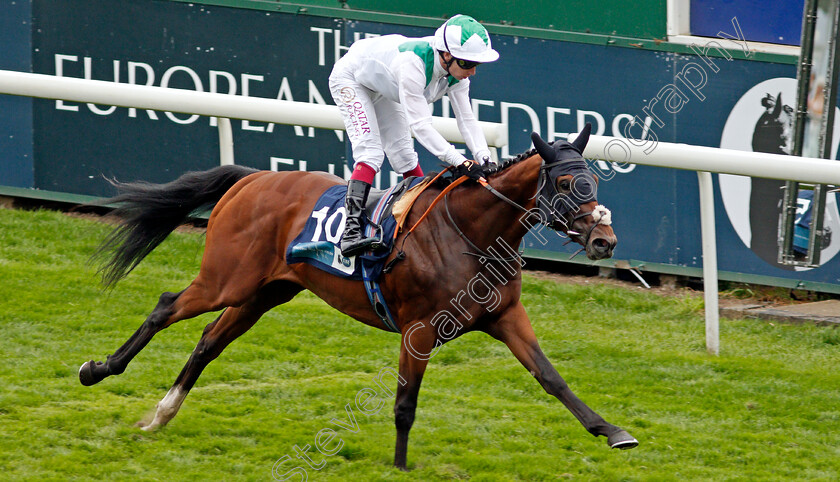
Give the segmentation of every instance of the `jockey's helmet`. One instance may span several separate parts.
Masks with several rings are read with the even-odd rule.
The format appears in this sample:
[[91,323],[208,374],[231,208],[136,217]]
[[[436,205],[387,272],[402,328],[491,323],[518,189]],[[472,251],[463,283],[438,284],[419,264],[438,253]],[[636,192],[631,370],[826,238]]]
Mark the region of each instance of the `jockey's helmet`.
[[434,48],[442,52],[448,52],[455,58],[477,63],[493,62],[499,58],[499,53],[491,47],[491,41],[487,30],[472,17],[460,14],[452,17],[437,29],[434,38]]

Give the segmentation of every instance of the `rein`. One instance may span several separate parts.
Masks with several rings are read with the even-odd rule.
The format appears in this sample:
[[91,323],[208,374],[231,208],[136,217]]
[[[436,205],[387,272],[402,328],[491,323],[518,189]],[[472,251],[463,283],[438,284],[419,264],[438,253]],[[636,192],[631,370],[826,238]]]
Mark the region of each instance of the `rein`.
[[[428,215],[434,206],[453,189],[467,180],[466,176],[462,176],[448,185],[447,187],[442,190],[426,210],[418,221],[411,227],[406,235],[407,238],[414,230]],[[449,166],[432,179],[432,181],[426,184],[423,189],[433,184],[445,173],[450,170],[452,166]],[[395,231],[394,238],[398,235],[401,230],[402,226],[401,224]],[[408,207],[406,212],[408,213],[413,205],[412,201],[412,205]],[[407,213],[403,220],[407,219]],[[419,193],[415,200],[419,198]],[[405,240],[404,238],[403,243],[404,245]]]
[[[516,255],[503,258],[491,255],[471,241],[463,231],[459,228],[452,215],[448,203],[448,194],[455,188],[468,180],[468,176],[461,176],[441,191],[421,216],[407,232],[394,259],[387,263],[382,272],[386,273],[390,272],[394,265],[406,257],[404,246],[407,239],[421,222],[425,220],[433,208],[443,199],[446,215],[455,232],[476,252],[463,252],[463,254],[498,262],[508,262],[513,261],[521,257],[521,253]],[[542,216],[520,205],[495,189],[482,177],[477,182],[500,200],[527,214],[529,218],[537,215],[542,223]],[[587,216],[593,215],[593,211],[579,213],[572,218],[567,232],[570,238],[564,245],[573,241],[572,237],[576,237],[585,243],[595,228],[602,223],[600,218],[591,226],[584,237],[578,232],[571,229],[574,222]],[[540,169],[540,179],[535,197],[539,196],[542,188],[549,180],[548,170],[563,162],[562,160],[547,164],[543,163]],[[453,167],[449,166],[438,174],[433,180],[425,185],[423,189],[433,184],[444,174]],[[402,230],[406,215],[396,229],[394,235],[395,239]],[[570,259],[574,257],[586,248],[581,248],[570,257]],[[407,209],[409,212],[418,195]],[[564,217],[568,213],[561,213]]]
[[[456,232],[475,252],[463,252],[463,254],[491,260],[508,262],[516,259],[522,255],[501,258],[491,255],[471,241],[457,225],[449,209],[447,193],[440,193],[444,198],[444,204],[447,216],[451,225]],[[570,228],[575,222],[588,216],[594,216],[594,211],[578,212],[568,224],[567,232],[571,238],[564,243],[564,246],[573,241],[573,237],[578,239],[585,245],[591,234],[598,225],[604,224],[600,216],[584,235]],[[527,209],[504,195],[491,186],[485,179],[481,178],[478,183],[499,199],[530,216],[538,216],[540,221],[543,222],[542,216]],[[565,161],[561,160],[541,166],[540,178],[537,192],[534,197],[538,197],[543,187],[549,182],[548,170]],[[584,250],[584,246],[571,255],[570,260]],[[565,217],[568,212],[560,214]]]
[[[444,201],[445,211],[452,227],[456,232],[471,248],[478,253],[465,251],[462,254],[483,258],[493,261],[502,262],[500,261],[509,262],[521,258],[521,253],[504,258],[494,256],[486,252],[473,243],[462,230],[460,230],[451,214],[448,204],[448,197],[444,196]],[[508,200],[515,206],[520,207],[515,202]],[[499,193],[497,194],[504,199],[508,199]]]
[[[454,188],[466,182],[469,178],[466,176],[461,176],[441,191],[425,211],[418,221],[416,221],[403,238],[396,256],[384,266],[382,272],[386,273],[390,272],[394,265],[406,257],[404,246],[407,239],[422,221],[425,220],[433,208],[443,199],[447,215],[451,223],[455,230],[473,249],[477,250],[480,254],[466,252],[463,254],[468,254],[485,258],[496,261],[512,261],[518,258],[518,256],[513,256],[506,258],[499,258],[486,253],[471,242],[455,223],[449,210],[447,196]],[[528,210],[508,198],[490,186],[483,177],[478,182],[496,196],[508,203],[525,212],[529,212]],[[452,166],[449,166],[434,177],[432,181],[426,184],[423,189],[435,183],[442,175],[451,170]],[[402,223],[408,218],[407,213],[395,231],[394,238],[398,236],[402,228]],[[419,193],[407,210],[409,213],[414,202],[419,197]]]
[[[462,176],[451,183],[439,193],[417,222],[411,227],[403,238],[396,256],[383,267],[382,273],[386,273],[390,272],[395,264],[405,259],[406,255],[404,249],[405,242],[421,222],[426,219],[432,208],[453,189],[467,180],[467,176]],[[406,213],[403,219],[394,231],[394,240],[399,235],[402,230],[403,224],[407,219],[411,209],[418,198],[420,192],[406,209]],[[425,190],[429,186],[433,184],[441,177],[453,167],[449,166],[439,173],[428,183],[421,189]]]

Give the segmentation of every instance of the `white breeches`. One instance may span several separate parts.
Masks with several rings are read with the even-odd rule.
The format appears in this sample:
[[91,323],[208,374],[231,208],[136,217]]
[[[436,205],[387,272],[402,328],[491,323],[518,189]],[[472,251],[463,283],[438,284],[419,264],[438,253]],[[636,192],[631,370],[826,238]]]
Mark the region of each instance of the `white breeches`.
[[329,80],[329,87],[334,100],[341,112],[348,137],[351,143],[354,163],[364,162],[379,172],[386,154],[394,171],[400,174],[407,172],[417,166],[418,158],[405,114],[400,104],[389,100],[378,94],[356,83],[351,74],[344,72],[333,72]]

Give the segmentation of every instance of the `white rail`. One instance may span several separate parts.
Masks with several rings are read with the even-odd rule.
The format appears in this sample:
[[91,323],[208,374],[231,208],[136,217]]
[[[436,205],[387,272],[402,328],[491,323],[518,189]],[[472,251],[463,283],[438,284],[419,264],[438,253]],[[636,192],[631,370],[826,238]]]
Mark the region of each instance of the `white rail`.
[[585,153],[586,157],[613,161],[697,171],[703,171],[784,180],[794,180],[810,183],[840,185],[840,162],[832,160],[753,152],[661,142],[654,144],[635,145],[626,139],[592,135],[589,140]]
[[[223,164],[233,164],[232,135],[229,118],[341,130],[345,128],[336,106],[315,104],[119,83],[0,70],[0,94],[6,94],[72,101],[219,117],[220,149]],[[621,163],[629,163],[697,171],[700,194],[707,351],[716,355],[719,351],[718,284],[714,216],[714,201],[711,172],[824,184],[840,185],[840,162],[822,159],[805,158],[667,143],[636,145],[627,140],[603,136],[591,136],[584,155],[589,158]],[[500,147],[508,144],[507,125],[480,121],[489,146]],[[433,126],[450,142],[464,142],[454,119],[434,117]]]
[[[290,125],[301,125],[334,130],[344,130],[344,125],[337,106],[194,91],[190,90],[138,85],[20,72],[0,70],[0,94],[6,94],[89,103],[228,118],[242,119]],[[489,145],[493,147],[500,147],[508,144],[507,126],[498,123],[479,122]],[[433,126],[449,142],[465,142],[454,119],[433,117]],[[232,133],[226,131],[230,123],[220,122],[219,126],[222,156],[222,163],[232,163]]]
[[840,162],[831,160],[760,153],[661,142],[656,144],[633,141],[603,136],[591,136],[584,153],[585,157],[620,163],[629,163],[697,171],[700,197],[704,287],[707,350],[716,356],[719,352],[718,280],[715,226],[714,199],[711,172],[796,181],[808,183],[840,185]]

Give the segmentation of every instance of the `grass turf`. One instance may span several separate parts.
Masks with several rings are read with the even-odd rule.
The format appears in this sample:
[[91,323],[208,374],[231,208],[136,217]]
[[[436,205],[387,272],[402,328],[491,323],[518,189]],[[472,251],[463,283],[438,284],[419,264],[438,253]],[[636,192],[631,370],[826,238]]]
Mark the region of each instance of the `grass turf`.
[[[155,305],[160,292],[181,290],[197,272],[204,240],[200,234],[176,233],[111,292],[100,291],[94,269],[85,263],[110,227],[54,212],[0,209],[0,355],[4,368],[0,377],[0,469],[4,480],[271,480],[274,464],[287,454],[291,459],[275,468],[277,478],[300,465],[310,480],[558,480],[840,480],[840,331],[828,327],[782,325],[750,320],[722,320],[720,358],[705,354],[701,300],[694,298],[666,298],[622,287],[569,285],[526,277],[523,299],[544,350],[574,391],[606,419],[629,430],[642,444],[632,451],[616,451],[586,432],[560,402],[547,395],[501,344],[480,333],[468,334],[444,346],[431,361],[420,392],[417,419],[409,441],[409,474],[391,467],[395,435],[390,397],[374,415],[355,412],[356,432],[340,428],[330,420],[349,421],[345,408],[364,387],[381,391],[372,380],[383,367],[397,368],[399,336],[368,328],[336,312],[308,292],[269,313],[207,368],[174,420],[162,430],[147,434],[132,425],[149,413],[171,385],[214,313],[179,323],[158,334],[123,374],[85,388],[77,380],[78,365],[91,358],[101,360],[125,341]],[[324,428],[334,428],[342,445],[335,455],[323,456],[312,447],[309,453],[318,471],[297,458],[294,447],[315,446],[316,435]]]

